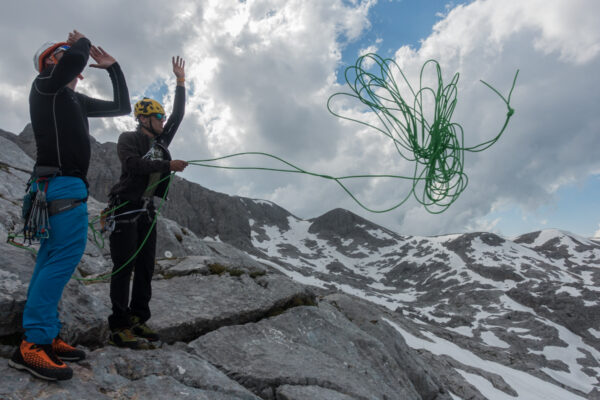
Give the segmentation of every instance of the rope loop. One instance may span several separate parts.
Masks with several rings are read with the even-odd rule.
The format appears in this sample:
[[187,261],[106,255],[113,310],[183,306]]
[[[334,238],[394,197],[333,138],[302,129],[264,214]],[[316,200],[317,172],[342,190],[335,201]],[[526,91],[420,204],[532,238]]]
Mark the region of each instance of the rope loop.
[[[335,181],[361,208],[374,213],[384,213],[398,208],[412,196],[432,214],[442,213],[455,202],[468,185],[468,178],[464,171],[464,151],[477,152],[485,150],[497,142],[505,130],[515,110],[509,105],[518,74],[517,70],[507,100],[487,82],[480,81],[498,95],[507,106],[506,119],[499,133],[491,139],[472,147],[465,147],[463,127],[451,119],[457,103],[459,73],[455,74],[448,84],[444,84],[440,64],[432,59],[425,62],[419,73],[419,87],[415,90],[398,64],[393,59],[385,59],[374,53],[368,53],[358,58],[355,65],[347,67],[344,74],[350,93],[340,92],[328,97],[327,108],[330,113],[340,118],[358,123],[373,129],[389,138],[401,159],[414,163],[412,175],[407,176],[388,174],[367,174],[335,177],[325,174],[310,172],[268,153],[256,152],[243,152],[215,158],[189,161],[191,165],[236,170],[258,170],[305,174]],[[390,178],[411,181],[413,187],[406,195],[389,208],[373,209],[362,203],[342,181],[366,178]],[[332,101],[342,95],[357,100],[369,108],[380,124],[376,125],[340,114],[332,109]],[[240,167],[213,164],[218,161],[248,155],[258,155],[277,160],[287,167],[271,168],[248,166]],[[428,86],[424,83],[432,70],[437,85]]]

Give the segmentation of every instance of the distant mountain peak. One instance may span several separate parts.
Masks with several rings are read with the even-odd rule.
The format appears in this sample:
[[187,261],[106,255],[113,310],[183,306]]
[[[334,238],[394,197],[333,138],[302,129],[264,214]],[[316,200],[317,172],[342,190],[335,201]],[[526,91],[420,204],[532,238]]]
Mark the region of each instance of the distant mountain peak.
[[357,231],[380,230],[395,235],[396,234],[345,209],[341,208],[337,208],[323,214],[315,219],[310,220],[311,224],[309,231],[310,233],[323,234],[333,234],[345,236],[357,233]]

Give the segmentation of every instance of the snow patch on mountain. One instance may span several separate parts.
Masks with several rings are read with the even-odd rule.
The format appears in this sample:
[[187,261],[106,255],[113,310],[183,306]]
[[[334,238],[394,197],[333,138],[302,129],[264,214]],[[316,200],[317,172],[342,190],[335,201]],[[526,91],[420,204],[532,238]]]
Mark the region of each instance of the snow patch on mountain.
[[[420,331],[421,337],[417,337],[390,320],[383,319],[398,331],[412,348],[427,350],[437,355],[446,355],[466,365],[472,366],[499,375],[518,393],[517,397],[530,400],[546,400],[585,399],[556,385],[552,385],[545,381],[519,370],[511,368],[496,362],[492,362],[481,358],[472,352],[427,331]],[[491,383],[479,375],[471,374],[464,375],[469,382],[481,390],[488,399],[514,399],[515,397],[495,388]]]
[[[600,348],[600,312],[597,300],[600,275],[600,244],[560,230],[549,230],[523,235],[511,240],[489,233],[456,234],[433,237],[401,236],[342,210],[335,210],[314,220],[302,220],[292,216],[277,224],[251,221],[252,245],[259,251],[256,260],[276,262],[282,272],[300,282],[323,288],[334,288],[362,298],[400,313],[414,323],[414,327],[436,343],[450,346],[452,352],[439,350],[435,355],[450,357],[470,368],[454,366],[454,370],[491,399],[515,398],[490,383],[487,372],[496,371],[522,398],[573,399],[600,387],[600,353],[596,349]],[[414,346],[432,351],[431,346],[419,341],[412,332]],[[534,385],[526,385],[527,380],[536,381]],[[532,373],[531,365],[538,365]],[[560,389],[561,384],[571,390]]]

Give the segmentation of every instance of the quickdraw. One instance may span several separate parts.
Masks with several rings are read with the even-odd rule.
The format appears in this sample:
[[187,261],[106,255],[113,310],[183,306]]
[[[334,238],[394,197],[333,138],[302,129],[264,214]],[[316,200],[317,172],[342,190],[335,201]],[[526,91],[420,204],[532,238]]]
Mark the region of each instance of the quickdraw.
[[24,206],[23,210],[24,220],[23,233],[24,241],[30,244],[35,240],[41,240],[49,237],[49,231],[51,228],[49,218],[48,203],[46,199],[46,194],[48,187],[48,178],[37,178],[28,185],[28,192],[25,196],[23,202]]

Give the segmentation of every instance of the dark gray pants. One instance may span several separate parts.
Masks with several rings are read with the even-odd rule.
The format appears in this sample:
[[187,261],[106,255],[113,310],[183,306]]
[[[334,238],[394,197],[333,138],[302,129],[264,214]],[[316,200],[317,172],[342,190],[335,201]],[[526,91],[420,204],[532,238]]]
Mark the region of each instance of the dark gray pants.
[[[150,205],[148,213],[144,212],[139,214],[117,217],[115,229],[110,236],[110,250],[113,263],[113,272],[117,270],[128,261],[129,263],[121,270],[111,277],[110,288],[110,297],[112,304],[112,314],[108,318],[110,330],[114,330],[131,327],[131,316],[138,316],[143,323],[151,317],[149,305],[152,293],[151,284],[155,261],[156,239],[156,227],[153,228],[146,242],[134,259],[130,261],[128,260],[138,251],[150,229],[154,216],[154,207]],[[128,204],[115,212],[119,214],[140,208],[142,204]],[[130,300],[129,291],[132,271],[134,273]]]

